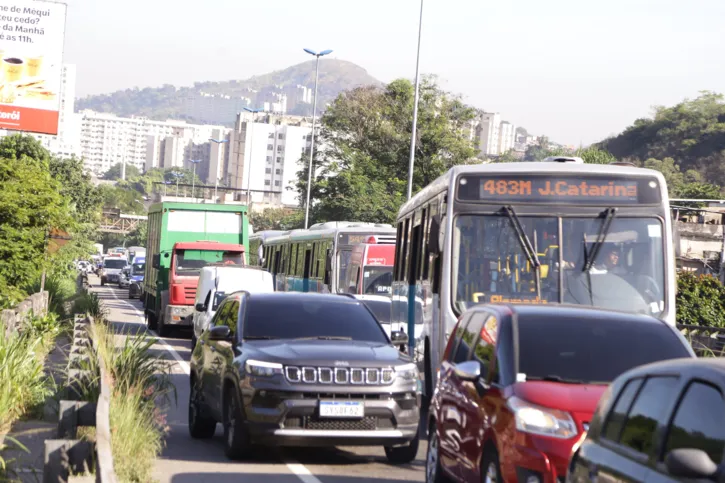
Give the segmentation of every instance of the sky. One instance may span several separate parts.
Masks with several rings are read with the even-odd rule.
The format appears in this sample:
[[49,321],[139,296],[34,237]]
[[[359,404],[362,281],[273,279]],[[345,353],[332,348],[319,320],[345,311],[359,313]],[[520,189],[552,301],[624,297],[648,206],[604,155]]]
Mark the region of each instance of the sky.
[[[601,3],[582,0],[424,0],[420,73],[437,75],[445,89],[462,95],[467,103],[490,112],[499,112],[505,120],[563,144],[586,145],[622,131],[636,119],[650,116],[655,105],[673,105],[704,90],[725,92],[725,0],[610,0]],[[420,0],[194,0],[126,0],[120,3],[95,0],[68,0],[64,61],[77,64],[77,95],[82,96],[128,88],[247,78],[309,60],[302,48],[333,49],[332,57],[354,62],[382,81],[415,76]]]

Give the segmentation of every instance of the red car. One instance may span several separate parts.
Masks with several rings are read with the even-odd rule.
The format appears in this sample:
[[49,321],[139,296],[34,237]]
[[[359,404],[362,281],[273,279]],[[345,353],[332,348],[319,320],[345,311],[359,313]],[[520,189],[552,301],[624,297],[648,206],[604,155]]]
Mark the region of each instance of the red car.
[[685,338],[673,327],[653,317],[590,308],[556,305],[481,305],[470,309],[462,315],[448,342],[429,412],[428,449],[425,481],[495,482],[560,483],[564,481],[572,448],[583,439],[600,398],[611,381],[631,368],[654,361],[695,356]]

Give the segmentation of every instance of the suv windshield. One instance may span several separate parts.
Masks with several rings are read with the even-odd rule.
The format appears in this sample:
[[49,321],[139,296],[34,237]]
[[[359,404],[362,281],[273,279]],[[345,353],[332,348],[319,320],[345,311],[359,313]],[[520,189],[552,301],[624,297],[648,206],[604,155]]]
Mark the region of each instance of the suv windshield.
[[176,250],[175,272],[179,274],[188,276],[199,275],[202,268],[211,264],[217,264],[221,263],[225,265],[238,266],[244,266],[244,260],[243,252],[232,252],[216,250]]
[[132,265],[132,274],[135,275],[143,274],[144,272],[145,267],[145,263],[136,263]]
[[[589,271],[584,271],[585,259],[589,259],[603,223],[603,217],[582,217],[572,218],[518,216],[524,233],[528,237],[540,263],[541,300],[537,299],[535,271],[528,259],[510,219],[499,215],[461,215],[456,218],[453,242],[453,287],[455,307],[459,313],[474,304],[493,302],[516,302],[567,303],[593,306],[659,316],[664,310],[664,251],[662,222],[657,218],[636,218],[621,216],[613,218]],[[561,248],[563,273],[559,268]],[[565,240],[559,240],[560,227]],[[561,274],[563,293],[559,284]]]
[[592,320],[582,320],[581,316],[558,315],[554,318],[520,315],[518,320],[519,348],[519,372],[526,375],[528,380],[551,377],[590,383],[609,383],[621,374],[637,366],[658,361],[691,356],[683,344],[664,323],[643,323],[627,319],[617,320],[605,319],[600,316]]
[[104,260],[103,264],[104,268],[113,269],[122,269],[127,266],[127,262],[125,259],[118,257],[120,258],[113,258]]
[[360,302],[300,299],[296,297],[280,297],[256,298],[253,295],[249,301],[243,335],[245,339],[263,338],[282,339],[317,338],[340,338],[384,344],[388,344],[388,340],[377,321]]
[[370,310],[374,315],[377,320],[382,324],[389,324],[391,320],[391,301],[369,300],[361,300]]

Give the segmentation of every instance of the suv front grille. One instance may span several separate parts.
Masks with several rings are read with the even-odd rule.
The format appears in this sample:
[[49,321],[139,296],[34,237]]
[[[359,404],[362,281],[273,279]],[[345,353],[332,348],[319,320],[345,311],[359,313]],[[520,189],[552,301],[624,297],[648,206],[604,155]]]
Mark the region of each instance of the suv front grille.
[[395,372],[393,368],[349,368],[311,367],[285,366],[285,376],[288,381],[294,383],[344,384],[363,385],[389,385],[395,380]]
[[330,419],[320,418],[316,416],[306,416],[302,417],[292,417],[285,419],[284,426],[286,428],[317,430],[342,431],[373,431],[379,429],[393,429],[394,425],[392,419],[388,418],[366,417],[359,419]]

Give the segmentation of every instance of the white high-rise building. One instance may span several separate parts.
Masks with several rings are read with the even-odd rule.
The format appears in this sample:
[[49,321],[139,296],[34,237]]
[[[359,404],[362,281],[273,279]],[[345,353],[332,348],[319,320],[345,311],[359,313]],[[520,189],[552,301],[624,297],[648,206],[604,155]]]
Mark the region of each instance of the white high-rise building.
[[515,145],[516,141],[516,126],[506,121],[502,121],[500,125],[499,132],[499,140],[498,153],[502,155],[513,149]]
[[276,116],[272,115],[258,116],[257,122],[252,122],[253,116],[248,113],[240,113],[237,117],[236,125],[231,134],[230,149],[228,165],[228,184],[234,188],[243,190],[242,197],[246,201],[246,190],[249,189],[252,203],[274,206],[297,206],[297,193],[287,189],[296,181],[301,159],[310,145],[311,123],[305,118],[293,116]]
[[477,130],[478,144],[478,148],[482,156],[490,155],[495,156],[499,154],[501,118],[499,113],[483,113]]
[[[223,126],[203,125],[195,125],[173,120],[155,121],[143,117],[123,118],[110,114],[85,110],[81,114],[81,143],[82,153],[86,167],[97,175],[102,175],[114,165],[123,162],[136,167],[141,171],[155,167],[191,166],[189,161],[199,154],[198,149],[210,150],[209,139],[216,130],[224,130]],[[204,148],[194,147],[203,144]],[[169,138],[173,139],[167,144]]]

